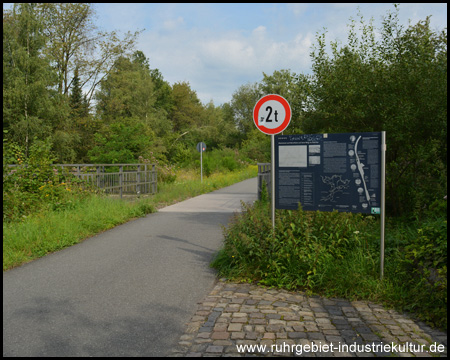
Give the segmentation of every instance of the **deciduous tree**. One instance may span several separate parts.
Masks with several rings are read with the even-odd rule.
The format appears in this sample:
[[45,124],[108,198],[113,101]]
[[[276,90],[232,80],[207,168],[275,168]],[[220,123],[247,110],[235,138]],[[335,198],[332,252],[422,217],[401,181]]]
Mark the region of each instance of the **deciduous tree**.
[[447,31],[435,32],[430,29],[429,17],[404,29],[398,23],[398,6],[395,13],[389,12],[385,18],[378,39],[371,21],[367,25],[361,15],[359,34],[356,30],[356,21],[351,21],[348,44],[341,46],[336,42],[331,43],[331,57],[325,50],[325,34],[318,35],[317,44],[312,54],[314,77],[312,84],[311,108],[303,125],[304,132],[349,132],[386,131],[388,148],[387,153],[387,208],[390,214],[398,215],[419,213],[432,199],[441,198],[446,195],[447,169]]

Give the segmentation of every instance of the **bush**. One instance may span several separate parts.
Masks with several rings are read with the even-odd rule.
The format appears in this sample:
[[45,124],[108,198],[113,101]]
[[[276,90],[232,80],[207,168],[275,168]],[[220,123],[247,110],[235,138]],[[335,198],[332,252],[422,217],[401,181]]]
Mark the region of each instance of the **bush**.
[[215,149],[209,152],[205,152],[203,155],[203,167],[205,175],[208,176],[215,172],[225,172],[229,171],[231,172],[242,169],[249,164],[242,160],[238,151],[227,148],[221,149]]
[[405,224],[397,220],[387,219],[384,279],[380,280],[379,273],[380,265],[379,222],[372,216],[357,214],[333,212],[318,212],[276,210],[276,230],[273,234],[268,202],[258,202],[253,206],[244,205],[242,214],[237,215],[224,231],[224,245],[211,264],[221,276],[244,281],[256,281],[263,285],[305,290],[310,294],[316,293],[330,297],[343,297],[351,300],[360,299],[379,301],[403,311],[410,311],[431,325],[447,329],[447,234],[446,203],[435,202],[428,208],[428,219]]
[[447,218],[446,201],[433,202],[428,211],[429,216],[426,220],[418,221],[408,225],[410,234],[409,241],[404,243],[399,249],[390,256],[388,260],[396,266],[386,274],[398,287],[404,289],[397,301],[406,310],[419,313],[422,319],[433,325],[447,328]]
[[63,172],[52,165],[53,157],[50,151],[51,143],[36,141],[30,148],[30,154],[27,159],[19,146],[12,144],[8,147],[7,151],[16,160],[17,166],[12,168],[7,166],[3,168],[4,173],[3,180],[3,221],[17,221],[23,219],[29,215],[44,209],[48,209],[56,211],[74,207],[80,200],[94,191],[83,182],[74,176]]
[[365,217],[353,214],[333,212],[305,212],[301,208],[297,211],[277,211],[275,236],[273,233],[267,207],[262,202],[252,207],[245,206],[244,215],[237,217],[225,233],[225,244],[212,266],[218,268],[219,272],[225,276],[249,278],[258,281],[262,284],[273,286],[281,286],[288,289],[301,288],[312,290],[318,288],[323,280],[322,275],[327,264],[331,261],[341,261],[349,252],[369,246],[366,242],[370,236],[360,236],[366,228],[373,226],[373,217]]

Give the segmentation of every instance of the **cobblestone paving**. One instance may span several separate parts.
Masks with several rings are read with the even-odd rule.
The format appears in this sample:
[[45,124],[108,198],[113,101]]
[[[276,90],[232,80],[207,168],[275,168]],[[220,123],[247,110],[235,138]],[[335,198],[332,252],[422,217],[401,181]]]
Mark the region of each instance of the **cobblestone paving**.
[[[372,357],[376,356],[429,357],[447,357],[447,334],[433,329],[420,322],[414,321],[407,316],[373,303],[364,301],[349,301],[342,299],[328,299],[315,296],[307,296],[303,293],[264,288],[256,285],[229,283],[221,279],[212,291],[199,305],[197,311],[188,324],[185,333],[180,339],[178,347],[173,350],[173,356],[181,357],[202,356],[226,357],[230,356],[351,356]],[[262,347],[252,349],[239,346],[266,346],[265,351]]]

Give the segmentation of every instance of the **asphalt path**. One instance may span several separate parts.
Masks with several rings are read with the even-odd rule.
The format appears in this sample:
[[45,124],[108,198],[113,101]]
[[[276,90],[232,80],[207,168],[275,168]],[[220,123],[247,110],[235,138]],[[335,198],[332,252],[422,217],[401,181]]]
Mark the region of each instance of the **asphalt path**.
[[241,210],[241,201],[251,203],[257,198],[257,181],[253,178],[225,188],[178,203],[90,238],[81,243],[3,273],[3,356],[169,356],[184,331],[186,324],[197,309],[197,304],[213,288],[215,281],[215,271],[209,268],[210,261],[223,242],[223,229],[235,212]]

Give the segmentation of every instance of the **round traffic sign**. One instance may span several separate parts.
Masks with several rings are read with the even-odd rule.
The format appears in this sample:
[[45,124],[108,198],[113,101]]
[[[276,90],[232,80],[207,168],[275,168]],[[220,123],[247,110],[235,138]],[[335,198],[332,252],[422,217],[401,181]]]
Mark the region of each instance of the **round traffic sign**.
[[204,152],[206,149],[206,144],[204,142],[200,142],[196,145],[198,146],[196,147],[198,152]]
[[270,94],[259,99],[254,108],[253,113],[253,119],[256,126],[259,130],[266,134],[273,135],[277,134],[285,130],[289,124],[291,119],[291,109],[289,104],[285,98],[279,95],[274,94]]

